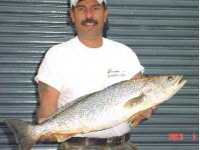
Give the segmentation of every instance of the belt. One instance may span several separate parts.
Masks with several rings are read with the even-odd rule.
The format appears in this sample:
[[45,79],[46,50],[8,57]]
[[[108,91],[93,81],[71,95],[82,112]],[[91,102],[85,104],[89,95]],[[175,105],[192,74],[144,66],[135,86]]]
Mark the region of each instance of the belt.
[[72,143],[80,145],[88,146],[93,145],[102,145],[115,146],[120,145],[126,142],[130,139],[130,133],[126,133],[128,134],[125,134],[121,136],[114,137],[108,138],[95,138],[79,137],[75,137],[71,138],[65,142],[67,142]]

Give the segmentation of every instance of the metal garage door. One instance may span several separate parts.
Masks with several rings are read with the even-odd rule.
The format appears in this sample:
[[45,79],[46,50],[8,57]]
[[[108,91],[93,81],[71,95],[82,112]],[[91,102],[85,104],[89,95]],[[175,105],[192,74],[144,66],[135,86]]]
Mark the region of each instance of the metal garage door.
[[[187,85],[175,96],[171,100],[160,106],[158,110],[150,120],[144,122],[131,131],[131,141],[137,145],[142,150],[198,150],[199,134],[199,96],[198,92],[199,86],[199,69],[198,38],[199,22],[198,18],[199,4],[198,0],[108,0],[109,14],[109,29],[106,34],[108,38],[121,42],[131,47],[138,55],[141,62],[146,69],[145,75],[162,74],[183,74],[188,80]],[[0,149],[5,150],[18,149],[13,135],[3,122],[4,118],[20,118],[27,121],[36,121],[35,115],[38,105],[38,100],[37,87],[33,79],[45,52],[53,45],[72,38],[74,29],[70,25],[69,12],[69,3],[65,0],[0,0]],[[33,149],[57,149],[58,143],[50,144],[38,143]]]

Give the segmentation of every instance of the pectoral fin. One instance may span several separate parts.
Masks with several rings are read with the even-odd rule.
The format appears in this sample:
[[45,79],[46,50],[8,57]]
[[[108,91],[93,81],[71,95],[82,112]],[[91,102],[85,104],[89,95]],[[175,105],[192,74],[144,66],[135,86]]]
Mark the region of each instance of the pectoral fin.
[[[131,128],[133,128],[137,126],[143,119],[144,118],[140,116],[140,113],[142,112],[139,112],[135,114],[126,120],[128,121],[126,122],[133,122],[131,124]],[[138,117],[137,118],[137,119],[134,118]]]
[[124,104],[124,108],[132,108],[136,106],[144,100],[145,95],[143,94],[138,97],[132,99],[128,101]]
[[133,128],[137,126],[143,119],[143,117],[139,116],[138,116],[136,120],[134,120],[131,124],[131,128]]
[[77,135],[72,133],[72,134],[56,133],[55,133],[53,134],[55,138],[56,138],[58,142],[63,142],[72,137],[75,135]]
[[133,122],[135,119],[135,118],[141,113],[139,112],[135,114],[130,117],[125,121],[129,122]]

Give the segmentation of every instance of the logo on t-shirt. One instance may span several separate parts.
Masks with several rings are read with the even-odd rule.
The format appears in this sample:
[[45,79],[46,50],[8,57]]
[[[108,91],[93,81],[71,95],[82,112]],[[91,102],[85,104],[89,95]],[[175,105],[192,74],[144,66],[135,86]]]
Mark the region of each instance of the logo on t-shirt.
[[125,71],[121,71],[123,70],[109,68],[107,73],[108,77],[108,78],[119,77],[125,77],[126,75]]

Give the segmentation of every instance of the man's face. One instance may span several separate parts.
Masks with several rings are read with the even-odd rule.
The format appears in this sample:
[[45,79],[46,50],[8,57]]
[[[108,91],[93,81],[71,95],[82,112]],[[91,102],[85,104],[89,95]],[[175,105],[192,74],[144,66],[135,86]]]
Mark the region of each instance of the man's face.
[[85,39],[89,39],[88,40],[97,38],[102,37],[103,33],[103,28],[108,15],[108,13],[107,8],[104,8],[103,5],[98,3],[97,0],[83,0],[77,3],[77,4],[71,12],[71,18],[75,25],[78,35]]

